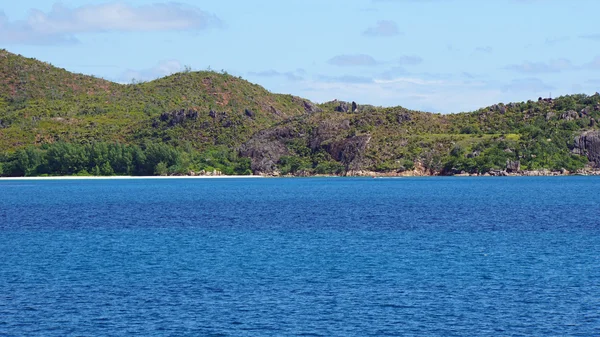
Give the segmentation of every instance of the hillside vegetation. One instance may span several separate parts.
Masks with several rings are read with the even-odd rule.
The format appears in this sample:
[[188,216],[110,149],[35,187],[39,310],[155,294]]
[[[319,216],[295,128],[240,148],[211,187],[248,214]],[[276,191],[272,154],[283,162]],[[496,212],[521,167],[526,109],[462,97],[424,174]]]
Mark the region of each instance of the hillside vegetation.
[[384,108],[337,101],[317,105],[299,97],[271,93],[259,86],[225,73],[205,72],[183,72],[149,82],[124,85],[85,75],[74,74],[46,63],[0,50],[0,176],[41,175],[183,174],[218,171],[227,174],[285,174],[302,175],[325,174],[445,174],[532,170],[579,170],[600,165],[600,139],[597,122],[600,118],[600,95],[575,95],[517,103],[499,104],[468,113],[442,115],[409,110],[399,107]]

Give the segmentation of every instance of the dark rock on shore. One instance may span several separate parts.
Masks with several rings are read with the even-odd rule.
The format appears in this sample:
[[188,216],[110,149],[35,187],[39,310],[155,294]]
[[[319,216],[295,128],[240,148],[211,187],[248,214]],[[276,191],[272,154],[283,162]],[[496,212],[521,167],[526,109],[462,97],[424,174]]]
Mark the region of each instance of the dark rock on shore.
[[515,173],[520,171],[521,170],[521,166],[520,161],[512,161],[508,160],[506,166],[506,171],[510,173]]
[[575,138],[575,143],[573,151],[575,154],[586,155],[590,163],[593,167],[600,168],[600,131],[588,131]]

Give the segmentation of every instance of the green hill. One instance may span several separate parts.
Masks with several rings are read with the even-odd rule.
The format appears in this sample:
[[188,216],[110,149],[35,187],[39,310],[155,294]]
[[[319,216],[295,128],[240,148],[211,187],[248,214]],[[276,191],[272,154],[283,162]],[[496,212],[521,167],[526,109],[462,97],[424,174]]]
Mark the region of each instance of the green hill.
[[124,85],[85,75],[72,73],[45,63],[0,50],[0,175],[83,174],[185,174],[193,172],[218,170],[228,174],[356,174],[376,172],[395,174],[411,171],[424,174],[482,173],[499,170],[577,170],[600,165],[596,122],[600,119],[600,95],[575,95],[517,103],[499,104],[469,113],[443,115],[408,110],[401,107],[383,108],[336,101],[317,105],[299,97],[271,93],[259,86],[225,73],[205,72],[183,72],[150,82]]

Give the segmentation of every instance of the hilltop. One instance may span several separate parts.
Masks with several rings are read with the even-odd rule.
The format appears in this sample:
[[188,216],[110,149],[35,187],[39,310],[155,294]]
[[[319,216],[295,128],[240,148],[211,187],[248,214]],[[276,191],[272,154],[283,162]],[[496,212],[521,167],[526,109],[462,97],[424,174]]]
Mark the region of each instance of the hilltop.
[[257,85],[225,73],[207,72],[183,72],[145,83],[119,84],[91,76],[72,73],[49,64],[1,50],[0,60],[0,175],[81,174],[183,174],[218,170],[230,174],[285,174],[302,175],[325,174],[436,174],[518,172],[522,170],[550,170],[575,171],[600,165],[600,140],[597,123],[600,119],[600,95],[574,95],[516,103],[498,104],[472,112],[446,115],[409,110],[401,107],[377,107],[335,100],[320,105],[292,95],[274,94]]

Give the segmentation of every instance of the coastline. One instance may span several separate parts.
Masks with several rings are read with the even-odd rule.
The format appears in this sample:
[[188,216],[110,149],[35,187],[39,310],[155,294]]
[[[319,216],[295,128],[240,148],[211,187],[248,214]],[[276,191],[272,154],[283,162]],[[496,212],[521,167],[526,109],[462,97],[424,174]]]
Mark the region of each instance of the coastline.
[[68,180],[147,180],[182,179],[186,180],[195,179],[244,179],[267,178],[405,178],[428,177],[557,177],[580,176],[600,176],[600,170],[585,170],[574,172],[566,172],[543,170],[538,171],[521,171],[517,172],[495,171],[488,172],[484,174],[470,174],[466,173],[446,174],[433,173],[420,171],[390,172],[358,171],[352,171],[351,174],[343,175],[235,175],[196,175],[160,176],[55,176],[33,177],[0,177],[0,182],[5,181]]
[[256,175],[248,175],[244,176],[233,175],[229,176],[225,175],[213,176],[63,176],[41,177],[0,177],[0,181],[31,180],[145,180],[150,179],[154,180],[171,179],[237,179],[264,178],[264,176]]

